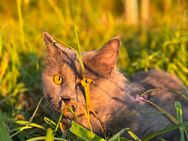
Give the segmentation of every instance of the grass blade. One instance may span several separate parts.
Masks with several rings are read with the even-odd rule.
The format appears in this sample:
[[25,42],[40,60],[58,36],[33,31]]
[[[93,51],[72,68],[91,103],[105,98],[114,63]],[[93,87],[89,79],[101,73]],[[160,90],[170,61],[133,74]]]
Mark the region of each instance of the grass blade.
[[76,38],[78,49],[79,56],[78,57],[81,67],[82,72],[82,76],[84,73],[84,66],[81,53],[81,49],[79,41],[77,27],[75,21],[74,23],[74,30]]
[[105,139],[101,138],[92,132],[88,130],[82,126],[73,121],[72,120],[72,125],[70,129],[70,133],[71,132],[81,139],[85,141],[106,141]]
[[144,101],[151,105],[157,109],[162,113],[173,122],[173,123],[178,124],[178,123],[177,119],[164,109],[161,107],[152,102],[152,101],[144,99],[143,101]]
[[27,141],[32,141],[45,140],[46,137],[44,136],[39,136],[41,137],[36,137],[26,140]]
[[44,97],[42,97],[38,103],[36,108],[32,116],[29,121],[32,122],[33,119],[36,114],[36,112],[37,112],[39,107],[41,103],[44,99]]
[[[0,134],[0,141],[11,141],[11,138],[6,127],[6,125],[3,119],[1,117],[0,120],[0,131],[1,129]],[[1,116],[1,112],[0,114]]]
[[50,119],[46,117],[44,117],[44,121],[52,128],[55,129],[56,127],[56,123]]
[[54,136],[53,131],[50,127],[49,129],[48,127],[46,137],[45,136],[45,141],[54,141]]
[[12,131],[17,130],[19,130],[10,136],[13,137],[23,131],[23,130],[30,129],[34,127],[41,129],[45,130],[43,129],[46,129],[44,127],[40,125],[35,123],[31,123],[27,121],[22,120],[24,121],[21,120],[14,122],[21,125],[25,125],[26,126],[19,127],[12,130]]
[[[176,101],[175,104],[176,111],[178,122],[181,123],[183,122],[183,115],[181,103],[178,101]],[[185,128],[184,127],[180,127],[179,129],[180,133],[180,139],[181,141],[185,141],[184,130],[186,132]]]
[[23,27],[23,18],[22,14],[21,3],[23,1],[20,0],[15,1],[17,2],[17,9],[19,21],[19,26],[21,37],[22,45],[24,49],[25,47],[25,37]]
[[183,123],[175,125],[170,126],[162,130],[160,130],[151,134],[143,139],[141,140],[144,141],[148,141],[155,137],[160,136],[158,135],[164,134],[171,131],[175,130],[181,127],[187,127],[188,126],[188,122],[183,122]]
[[120,139],[120,137],[123,133],[128,132],[128,133],[133,139],[137,141],[141,141],[129,128],[125,128],[123,129],[117,133],[110,139],[108,140],[111,141],[118,141],[116,140]]
[[56,125],[54,133],[54,137],[56,133],[56,132],[58,129],[62,119],[64,112],[64,110],[62,111],[57,124]]
[[[46,138],[46,136],[39,136],[41,137],[36,137],[26,140],[27,141],[40,141],[38,140],[44,141]],[[55,141],[68,141],[68,140],[61,138],[54,138]]]
[[3,45],[2,40],[2,35],[0,31],[0,56],[2,56],[2,49]]

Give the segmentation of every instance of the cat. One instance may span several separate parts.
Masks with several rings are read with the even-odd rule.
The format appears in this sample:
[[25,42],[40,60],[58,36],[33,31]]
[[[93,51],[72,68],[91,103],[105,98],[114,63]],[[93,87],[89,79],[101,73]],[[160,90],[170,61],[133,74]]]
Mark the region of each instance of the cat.
[[[145,72],[139,72],[129,80],[120,72],[116,66],[120,45],[120,39],[116,36],[106,43],[101,49],[94,51],[90,51],[82,53],[83,61],[85,69],[84,76],[92,80],[90,87],[90,102],[95,113],[90,112],[91,126],[94,132],[99,135],[103,136],[103,132],[100,125],[101,125],[107,136],[113,135],[124,128],[129,128],[140,138],[146,137],[152,133],[165,128],[173,123],[166,115],[162,113],[154,106],[147,101],[151,101],[176,117],[176,113],[174,105],[175,101],[180,101],[182,105],[183,109],[184,120],[188,120],[188,102],[179,94],[184,94],[187,99],[185,87],[181,81],[175,76],[166,72],[156,70],[152,70]],[[81,107],[85,106],[85,99],[83,87],[80,82],[82,79],[82,73],[80,64],[77,56],[73,49],[64,46],[56,42],[50,34],[44,32],[44,39],[47,49],[48,54],[46,58],[46,65],[43,71],[42,77],[44,94],[49,100],[53,108],[61,112],[66,105],[70,103],[75,103],[72,107],[75,113],[76,117],[70,112],[66,112],[65,119],[73,120],[87,128],[89,128],[88,120]],[[171,141],[176,140],[178,131],[174,133],[174,131],[161,136],[162,137]],[[124,136],[129,136],[125,134]]]

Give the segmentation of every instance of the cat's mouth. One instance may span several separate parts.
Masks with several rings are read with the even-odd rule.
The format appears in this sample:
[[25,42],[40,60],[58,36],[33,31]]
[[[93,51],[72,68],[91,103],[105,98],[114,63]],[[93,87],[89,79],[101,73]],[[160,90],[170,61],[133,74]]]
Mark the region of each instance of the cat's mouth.
[[59,101],[55,101],[53,98],[48,96],[47,98],[49,101],[52,107],[56,110],[61,111],[65,111],[66,113],[67,114],[63,116],[64,119],[68,119],[72,120],[76,118],[76,117],[79,118],[84,115],[85,104],[84,104],[80,102],[78,102],[68,96],[61,96],[61,99]]
[[69,120],[67,121],[72,120],[77,120],[81,118],[86,115],[84,113],[86,112],[85,109],[86,111],[85,107],[85,103],[79,102],[72,98],[68,96],[64,95],[65,96],[61,96],[59,101],[55,101],[53,98],[49,97],[47,97],[51,104],[54,109],[56,109],[56,110],[64,112],[63,115],[63,119],[64,121]]
[[84,114],[85,108],[84,104],[80,103],[70,99],[65,99],[67,100],[63,100],[64,104],[62,104],[61,109],[64,109],[65,113],[64,115],[64,119],[68,119],[72,120],[82,117]]

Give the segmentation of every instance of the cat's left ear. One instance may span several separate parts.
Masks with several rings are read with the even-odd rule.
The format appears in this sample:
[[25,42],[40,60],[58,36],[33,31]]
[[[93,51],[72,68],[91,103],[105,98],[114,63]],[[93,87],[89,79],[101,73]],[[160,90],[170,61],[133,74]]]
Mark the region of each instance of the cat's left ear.
[[120,38],[118,37],[114,37],[116,38],[113,38],[109,41],[98,51],[97,51],[96,55],[95,55],[91,58],[89,59],[87,63],[88,63],[90,67],[91,67],[95,70],[98,71],[103,74],[110,74],[113,70],[116,64],[117,59],[119,52],[120,42]]

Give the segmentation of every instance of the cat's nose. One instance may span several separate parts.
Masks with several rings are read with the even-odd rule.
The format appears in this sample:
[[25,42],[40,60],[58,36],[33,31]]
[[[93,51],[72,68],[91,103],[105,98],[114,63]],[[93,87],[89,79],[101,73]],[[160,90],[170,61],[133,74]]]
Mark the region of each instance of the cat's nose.
[[61,98],[65,103],[70,102],[71,98],[69,96],[65,95],[61,96]]

